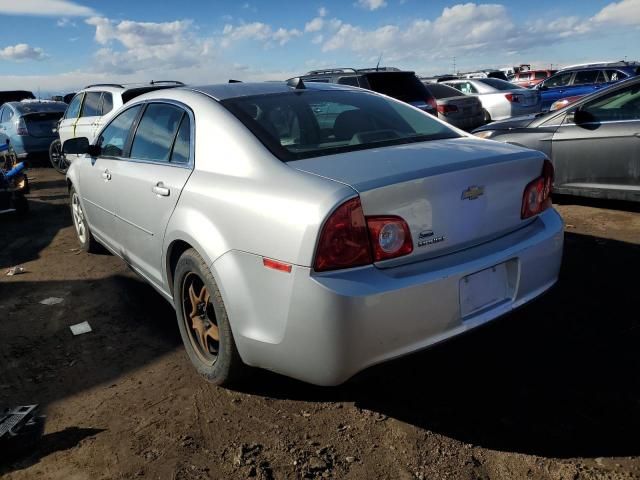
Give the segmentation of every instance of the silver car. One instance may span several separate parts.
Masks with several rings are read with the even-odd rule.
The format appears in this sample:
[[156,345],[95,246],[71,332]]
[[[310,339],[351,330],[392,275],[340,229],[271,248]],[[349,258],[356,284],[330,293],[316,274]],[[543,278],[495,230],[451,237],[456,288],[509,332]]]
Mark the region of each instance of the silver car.
[[477,79],[468,79],[452,80],[443,82],[467,95],[476,95],[480,100],[484,109],[485,123],[493,121],[506,119],[512,117],[521,116],[541,112],[542,103],[539,91],[523,88],[504,80],[493,78],[479,78]]
[[73,220],[81,247],[92,252],[100,244],[119,256],[174,306],[187,353],[200,374],[217,385],[232,382],[242,375],[245,365],[260,367],[319,385],[337,385],[366,367],[425,348],[493,320],[539,296],[556,282],[562,257],[563,223],[549,199],[553,170],[543,153],[468,136],[412,106],[372,92],[333,84],[291,83],[230,84],[170,89],[145,94],[122,107],[91,143],[84,137],[65,142],[66,152],[82,155],[67,172]]

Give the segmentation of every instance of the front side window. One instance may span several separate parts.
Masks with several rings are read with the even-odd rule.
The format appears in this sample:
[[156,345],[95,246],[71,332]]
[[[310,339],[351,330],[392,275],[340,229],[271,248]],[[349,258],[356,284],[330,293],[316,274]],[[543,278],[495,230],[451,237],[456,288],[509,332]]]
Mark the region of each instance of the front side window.
[[306,91],[233,98],[221,101],[223,105],[240,120],[281,160],[286,161],[391,145],[405,144],[447,138],[459,138],[458,134],[429,115],[404,104],[365,91]]
[[583,106],[582,110],[588,114],[590,121],[595,122],[613,121],[636,120],[640,120],[640,85],[635,85],[610,94],[588,103]]
[[573,74],[571,71],[566,73],[558,74],[551,77],[543,83],[545,87],[552,88],[567,86],[569,83]]
[[128,137],[133,123],[137,117],[141,107],[139,104],[123,112],[114,119],[102,132],[98,140],[98,144],[101,148],[103,156],[119,157],[123,155]]
[[77,118],[78,117],[84,93],[79,93],[73,98],[68,107],[64,115],[64,118],[67,119]]
[[134,137],[131,149],[130,157],[135,159],[168,162],[170,158],[171,150],[176,134],[184,113],[183,110],[172,105],[155,103],[148,105],[140,121]]

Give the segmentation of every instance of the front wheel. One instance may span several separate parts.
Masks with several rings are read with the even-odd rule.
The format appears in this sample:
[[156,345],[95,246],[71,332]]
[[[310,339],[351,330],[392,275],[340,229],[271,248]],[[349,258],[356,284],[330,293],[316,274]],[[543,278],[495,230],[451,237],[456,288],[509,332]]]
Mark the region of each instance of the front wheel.
[[227,314],[219,289],[206,263],[194,249],[189,249],[183,253],[178,261],[174,276],[174,301],[181,336],[190,360],[197,370],[206,380],[217,385],[228,385],[238,380],[247,368],[242,361],[237,350]]
[[484,123],[487,124],[491,122],[492,121],[490,113],[485,109],[483,109],[483,115]]
[[61,174],[65,174],[69,166],[65,155],[62,150],[62,145],[60,140],[56,138],[51,144],[49,148],[49,159],[53,168]]

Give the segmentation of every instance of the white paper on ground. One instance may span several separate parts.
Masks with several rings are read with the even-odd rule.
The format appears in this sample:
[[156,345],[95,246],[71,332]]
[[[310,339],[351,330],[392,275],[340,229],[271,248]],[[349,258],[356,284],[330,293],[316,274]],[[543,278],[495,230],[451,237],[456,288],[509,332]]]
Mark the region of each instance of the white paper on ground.
[[72,330],[73,335],[79,335],[93,331],[91,327],[87,321],[81,323],[70,326],[71,332]]
[[63,299],[58,297],[49,297],[47,298],[42,300],[38,303],[45,305],[55,305],[60,303],[63,302]]

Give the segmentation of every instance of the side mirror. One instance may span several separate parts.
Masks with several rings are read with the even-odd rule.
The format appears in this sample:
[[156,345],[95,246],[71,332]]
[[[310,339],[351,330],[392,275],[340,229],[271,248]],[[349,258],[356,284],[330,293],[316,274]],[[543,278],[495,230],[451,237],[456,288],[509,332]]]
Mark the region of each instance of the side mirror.
[[91,156],[95,156],[99,155],[100,151],[100,147],[96,146],[90,144],[88,138],[84,137],[75,137],[77,138],[72,138],[64,142],[63,147],[63,153],[68,154],[88,154]]
[[593,121],[593,116],[588,112],[579,107],[567,113],[565,123],[572,123],[576,125],[582,125]]

